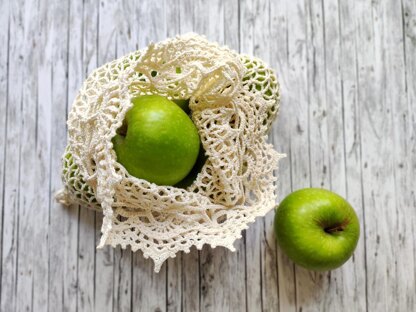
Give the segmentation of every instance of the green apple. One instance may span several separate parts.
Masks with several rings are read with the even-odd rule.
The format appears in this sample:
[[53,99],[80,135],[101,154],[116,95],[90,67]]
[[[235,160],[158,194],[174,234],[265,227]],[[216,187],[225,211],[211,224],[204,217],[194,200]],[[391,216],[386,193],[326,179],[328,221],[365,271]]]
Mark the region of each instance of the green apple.
[[356,247],[360,233],[359,221],[354,210],[348,202],[338,195],[328,190],[313,188],[307,188],[293,192],[282,201],[277,209],[275,217],[275,232],[277,241],[283,251],[297,264],[311,270],[318,271],[324,271],[334,269],[340,266],[349,259]]
[[198,157],[200,142],[197,129],[190,118],[178,105],[164,97],[156,95],[147,95],[132,99],[133,106],[126,114],[123,125],[113,139],[113,146],[117,156],[117,161],[124,166],[131,175],[161,185],[173,185],[179,182],[191,171]]

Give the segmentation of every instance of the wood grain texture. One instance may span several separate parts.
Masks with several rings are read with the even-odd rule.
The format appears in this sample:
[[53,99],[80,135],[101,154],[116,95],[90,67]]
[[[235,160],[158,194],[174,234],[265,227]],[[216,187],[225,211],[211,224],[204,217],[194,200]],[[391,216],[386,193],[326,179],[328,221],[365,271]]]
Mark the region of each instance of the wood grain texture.
[[[416,84],[416,2],[412,0],[361,0],[357,1],[313,0],[139,0],[63,0],[2,0],[0,4],[0,190],[1,209],[0,226],[0,311],[338,311],[416,311]],[[191,31],[196,32],[238,51],[259,57],[276,70],[281,87],[281,111],[269,139],[279,151],[288,154],[279,167],[277,188],[280,199],[298,188],[313,186],[331,189],[347,198],[356,210],[360,220],[362,235],[353,257],[340,269],[325,273],[312,273],[293,264],[275,244],[273,230],[273,212],[256,221],[235,244],[236,253],[221,248],[197,250],[169,259],[158,275],[153,272],[153,264],[139,252],[110,248],[96,249],[100,233],[101,215],[78,206],[63,207],[54,201],[53,194],[61,188],[60,161],[66,142],[66,118],[76,93],[86,76],[96,67],[149,43]]]

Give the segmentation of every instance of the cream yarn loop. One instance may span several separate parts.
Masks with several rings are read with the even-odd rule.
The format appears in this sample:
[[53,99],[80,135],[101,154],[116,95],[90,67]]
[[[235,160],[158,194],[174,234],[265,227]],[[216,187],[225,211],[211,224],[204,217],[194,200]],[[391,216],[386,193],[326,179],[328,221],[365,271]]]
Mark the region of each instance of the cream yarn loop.
[[[201,249],[203,245],[222,246],[234,250],[233,243],[257,216],[262,216],[275,206],[275,178],[274,174],[280,155],[266,142],[268,129],[278,113],[279,89],[275,74],[260,60],[241,55],[195,34],[188,34],[151,45],[146,49],[137,51],[104,65],[91,73],[82,86],[74,102],[68,118],[68,145],[63,158],[63,180],[66,188],[56,196],[59,201],[66,204],[77,203],[103,211],[102,235],[99,247],[106,245],[126,247],[130,246],[133,251],[142,250],[145,257],[153,258],[157,272],[165,260],[180,251],[189,252],[191,245]],[[132,106],[131,99],[144,94],[158,94],[173,99],[190,99],[191,118],[198,129],[202,144],[208,158],[193,184],[185,189],[169,186],[159,186],[129,175],[123,166],[117,163],[111,140],[120,126],[128,109]]]

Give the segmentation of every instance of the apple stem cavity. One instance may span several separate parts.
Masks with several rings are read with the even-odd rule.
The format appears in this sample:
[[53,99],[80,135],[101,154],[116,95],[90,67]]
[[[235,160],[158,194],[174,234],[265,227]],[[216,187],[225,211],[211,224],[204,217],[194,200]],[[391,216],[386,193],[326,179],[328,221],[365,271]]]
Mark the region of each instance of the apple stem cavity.
[[343,223],[334,225],[334,226],[325,227],[324,230],[326,233],[330,234],[338,232],[340,232],[344,231],[346,227],[349,223],[349,220],[345,220]]

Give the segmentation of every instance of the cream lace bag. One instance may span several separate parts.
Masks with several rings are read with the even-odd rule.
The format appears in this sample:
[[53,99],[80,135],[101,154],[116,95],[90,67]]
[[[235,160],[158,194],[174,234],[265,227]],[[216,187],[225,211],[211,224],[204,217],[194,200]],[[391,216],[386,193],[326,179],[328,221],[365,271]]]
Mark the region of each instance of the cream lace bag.
[[[57,195],[58,200],[65,204],[74,203],[101,210],[103,214],[102,237],[98,247],[120,245],[124,248],[129,245],[133,251],[142,250],[145,256],[154,259],[155,271],[159,271],[164,261],[179,251],[189,252],[191,245],[201,249],[203,245],[222,246],[234,250],[233,243],[256,217],[264,215],[275,206],[274,183],[276,179],[273,174],[281,157],[266,140],[268,131],[278,112],[279,90],[275,74],[259,60],[238,54],[194,34],[188,34],[158,43],[106,64],[94,71],[85,81],[74,102],[68,118],[68,144],[63,159],[63,180],[66,188]],[[132,176],[116,160],[111,141],[132,104],[131,99],[145,94],[158,94],[173,99],[190,99],[191,117],[197,128],[207,159],[196,179],[186,189],[169,186],[160,186]]]

